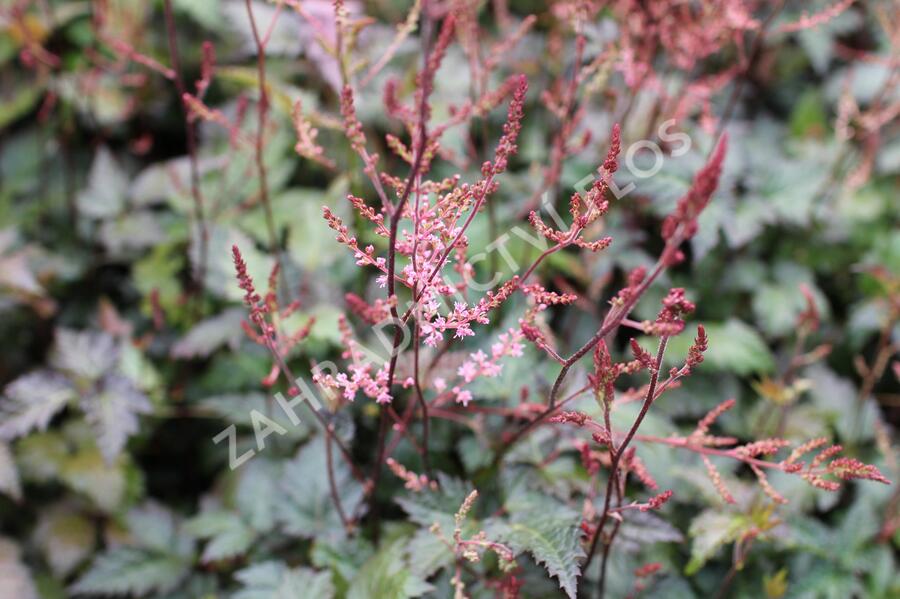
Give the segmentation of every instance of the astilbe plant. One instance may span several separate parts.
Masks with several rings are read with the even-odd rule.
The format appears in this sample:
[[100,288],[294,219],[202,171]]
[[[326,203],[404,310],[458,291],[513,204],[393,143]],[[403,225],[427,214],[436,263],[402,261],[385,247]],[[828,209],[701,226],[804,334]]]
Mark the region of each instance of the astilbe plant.
[[[0,10],[2,90],[0,304],[9,339],[0,400],[0,490],[12,528],[0,540],[0,596],[36,597],[25,563],[49,595],[403,597],[424,596],[548,597],[557,583],[567,596],[677,596],[689,584],[703,596],[784,596],[787,575],[795,589],[818,584],[833,596],[892,595],[885,577],[900,542],[900,490],[881,487],[900,474],[888,426],[872,411],[876,396],[888,413],[897,402],[880,392],[900,378],[900,280],[891,208],[896,165],[900,31],[895,2],[855,0],[566,0],[544,3],[413,0],[402,15],[396,2],[261,0],[131,2],[10,0]],[[639,192],[624,202],[636,140],[658,146],[666,169],[678,155],[667,132],[696,133],[682,181],[662,175],[647,194],[672,200],[665,211]],[[743,339],[723,339],[721,318],[738,318],[751,304],[779,364],[722,368],[722,362],[750,362]],[[733,550],[723,580],[711,568],[689,582],[672,571],[685,555],[657,541],[678,542],[685,522],[694,542],[683,572],[691,577],[726,545]],[[823,173],[820,192],[772,189],[779,160],[803,184]],[[237,328],[233,280],[221,275],[229,251],[247,314]],[[760,402],[740,402],[732,374],[761,376],[749,384]],[[836,384],[826,361],[858,376],[858,390]],[[519,264],[510,264],[501,227],[512,222]],[[312,408],[300,421],[279,391]],[[204,424],[230,422],[210,444]],[[394,27],[363,14],[363,8],[393,17]],[[46,365],[15,375],[47,350]],[[569,191],[575,170],[597,167]],[[772,566],[781,569],[760,584],[753,576]],[[864,280],[859,289],[844,290],[848,276]],[[884,472],[862,460],[881,454]],[[832,299],[838,319],[819,311]],[[548,572],[538,581],[528,558]]]
[[[387,133],[383,144],[406,171],[390,172],[356,113],[352,52],[358,25],[340,0],[335,1],[335,44],[330,49],[341,66],[340,109],[343,131],[371,186],[368,194],[346,196],[356,221],[369,231],[357,233],[331,208],[323,207],[324,221],[360,268],[374,276],[380,295],[345,294],[347,313],[339,318],[343,365],[339,372],[317,372],[313,378],[337,411],[349,402],[374,401],[381,418],[371,471],[352,466],[373,504],[384,464],[414,493],[435,492],[441,484],[429,464],[429,422],[435,418],[460,419],[466,410],[480,409],[472,386],[478,379],[498,377],[507,363],[520,357],[529,342],[561,369],[544,398],[503,412],[510,427],[497,450],[495,465],[500,465],[513,447],[539,427],[573,427],[577,432],[573,446],[593,480],[581,517],[584,560],[576,566],[582,573],[599,555],[601,596],[605,587],[608,562],[627,510],[656,511],[678,494],[676,489],[660,489],[640,456],[642,446],[661,445],[699,456],[711,485],[726,504],[737,501],[713,460],[726,459],[746,466],[764,495],[777,505],[790,501],[767,478],[772,471],[795,475],[817,488],[835,492],[844,481],[858,479],[889,483],[876,467],[846,456],[824,436],[794,446],[781,436],[748,441],[715,433],[717,420],[736,403],[728,398],[702,418],[689,435],[660,437],[640,432],[646,417],[665,393],[676,388],[714,351],[701,324],[680,366],[664,369],[669,341],[687,330],[686,318],[696,309],[683,288],[668,289],[655,320],[631,320],[636,305],[668,270],[685,261],[684,245],[698,233],[699,219],[719,185],[728,146],[727,136],[719,136],[706,162],[660,227],[661,249],[653,266],[630,271],[589,340],[568,356],[555,346],[545,313],[578,301],[577,294],[549,290],[531,278],[552,254],[569,250],[601,252],[615,242],[612,236],[596,235],[613,203],[609,187],[619,165],[623,134],[617,124],[611,131],[607,154],[590,189],[570,196],[568,228],[545,224],[533,200],[558,183],[563,160],[588,148],[587,139],[570,143],[583,112],[575,105],[575,92],[591,68],[541,94],[543,103],[562,120],[542,182],[527,206],[527,222],[549,244],[527,268],[480,293],[470,284],[477,268],[470,236],[474,220],[483,218],[502,184],[504,172],[516,157],[529,89],[526,75],[509,75],[494,90],[487,87],[503,53],[531,27],[533,19],[526,20],[516,34],[480,59],[476,48],[478,27],[468,9],[443,11],[422,2],[422,60],[410,98],[401,97],[399,81],[388,79],[384,87],[385,115],[399,123],[407,138]],[[742,44],[743,33],[765,27],[753,14],[765,3],[703,2],[699,14],[687,2],[672,10],[652,3],[612,2],[624,25],[616,65],[631,87],[655,86],[653,59],[661,51],[678,68],[686,71],[727,44]],[[312,321],[296,333],[285,334],[276,322],[296,309],[295,302],[282,311],[277,308],[277,266],[264,299],[257,294],[237,246],[233,257],[250,315],[247,333],[271,353],[274,364],[264,383],[270,387],[282,373],[295,393],[293,376],[287,364],[288,352],[308,334]],[[484,118],[505,102],[507,112],[501,134],[476,175],[435,176],[436,162],[461,162],[441,140],[449,129]],[[448,50],[457,38],[479,72],[476,95],[438,123],[432,118],[432,95]],[[471,493],[458,511],[452,536],[437,524],[431,529],[456,557],[455,596],[465,597],[464,562],[478,561],[484,550],[495,552],[507,571],[515,561],[515,550],[481,532],[465,539],[461,527],[478,494]],[[487,337],[487,326],[518,293],[527,305],[516,323],[491,341],[489,354],[479,349],[448,368],[440,366],[449,349],[471,337]],[[316,142],[317,133],[296,104],[294,112],[298,154],[329,169],[336,164]],[[576,67],[581,65],[585,42],[580,23],[599,9],[600,3],[564,3],[556,8],[576,32]],[[394,332],[387,357],[378,362],[362,349],[361,332],[375,325]],[[621,329],[632,329],[657,342],[652,352],[631,338],[629,361],[614,360],[610,346]],[[391,456],[402,437],[418,450],[425,473],[417,474]],[[586,384],[563,397],[569,373],[591,355],[594,362]],[[828,20],[850,5],[841,2],[830,11],[781,28],[789,32]],[[363,81],[367,86],[411,30],[408,23]],[[631,401],[641,405],[629,426],[613,426],[613,412]],[[594,396],[600,409],[598,417],[564,408],[584,396]],[[353,463],[352,451],[341,444],[327,415],[319,417],[331,442],[338,442],[344,459]],[[700,96],[707,109],[709,89],[723,83],[696,82],[685,98]],[[635,572],[637,592],[660,567],[651,563]],[[362,514],[343,514],[337,492],[331,491],[348,531]],[[621,392],[621,377],[647,382]],[[800,324],[813,327],[816,316],[812,306]],[[513,575],[504,584],[513,597],[517,586]],[[431,358],[426,371],[447,374],[425,377],[425,352]],[[732,77],[743,68],[740,64],[724,76]],[[672,112],[685,115],[684,104]]]

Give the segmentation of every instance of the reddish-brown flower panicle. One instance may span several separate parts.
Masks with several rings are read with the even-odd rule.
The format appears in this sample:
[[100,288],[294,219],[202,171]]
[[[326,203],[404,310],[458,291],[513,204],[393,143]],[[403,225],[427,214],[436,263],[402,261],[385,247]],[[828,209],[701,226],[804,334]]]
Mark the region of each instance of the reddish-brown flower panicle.
[[673,495],[673,491],[667,490],[653,497],[645,504],[640,506],[639,510],[643,512],[658,509],[668,501]]
[[679,200],[674,212],[667,217],[663,225],[662,235],[664,239],[670,239],[679,226],[683,227],[683,240],[690,239],[697,231],[697,218],[709,202],[719,182],[727,146],[727,135],[724,135],[707,163],[696,175],[690,190]]
[[697,335],[692,345],[689,350],[688,356],[686,360],[686,366],[690,369],[702,363],[704,359],[704,353],[708,348],[708,339],[706,335],[704,327],[698,324]]
[[343,117],[345,134],[356,152],[363,153],[365,149],[366,138],[355,111],[353,93],[352,89],[349,85],[345,85],[342,90],[341,97],[341,112]]
[[520,75],[508,109],[507,121],[503,127],[504,134],[497,146],[493,163],[490,167],[490,173],[495,175],[501,173],[506,169],[509,157],[517,152],[516,140],[521,129],[521,122],[524,115],[524,103],[528,85],[526,75]]
[[653,369],[653,359],[649,352],[642,348],[633,337],[630,341],[631,350],[636,360],[640,363],[643,368],[649,369]]
[[261,299],[261,298],[256,292],[253,281],[248,273],[246,264],[237,245],[232,245],[232,255],[240,288],[245,291],[244,302],[251,308],[256,309]]

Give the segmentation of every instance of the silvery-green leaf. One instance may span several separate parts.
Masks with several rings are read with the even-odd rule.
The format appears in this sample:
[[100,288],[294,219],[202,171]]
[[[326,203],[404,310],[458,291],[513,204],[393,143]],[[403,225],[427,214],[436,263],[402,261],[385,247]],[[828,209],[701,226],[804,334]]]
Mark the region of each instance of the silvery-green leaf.
[[515,553],[524,552],[530,553],[536,562],[545,567],[549,575],[557,578],[560,586],[570,599],[575,599],[577,591],[577,580],[581,573],[581,561],[585,554],[581,546],[581,531],[578,518],[564,510],[555,513],[546,511],[532,511],[516,514],[510,522],[495,521],[488,530],[489,538],[508,545]]
[[53,416],[62,409],[68,402],[76,397],[75,389],[64,376],[49,370],[40,370],[17,378],[5,388],[0,410],[0,439],[10,439],[21,436],[34,429],[44,430]]
[[[278,518],[284,530],[288,534],[310,539],[319,535],[343,535],[343,526],[331,496],[326,465],[325,440],[320,434],[301,449],[295,458],[286,464],[281,482],[281,499],[277,505]],[[354,513],[363,497],[363,490],[360,484],[353,478],[349,467],[335,447],[333,454],[334,480],[345,514]]]
[[208,540],[201,557],[202,562],[206,563],[229,558],[243,554],[249,549],[256,537],[255,533],[237,514],[221,510],[205,512],[185,522],[185,530],[196,537]]
[[127,177],[107,147],[102,145],[97,151],[89,175],[88,186],[77,195],[76,202],[80,213],[86,216],[99,219],[112,217],[120,212],[125,205],[128,183]]
[[421,596],[433,589],[431,585],[414,573],[408,563],[404,549],[408,542],[407,538],[400,538],[385,546],[364,564],[352,582],[347,594],[347,599],[404,599]]
[[18,441],[15,448],[16,458],[22,477],[26,480],[38,482],[47,482],[58,477],[68,457],[69,447],[64,437],[59,432],[49,432],[32,434]]
[[99,450],[94,447],[86,447],[66,460],[59,475],[70,488],[83,494],[91,499],[98,507],[107,512],[114,512],[120,505],[125,497],[128,483],[126,469],[126,463],[121,455],[112,466],[106,462]]
[[232,308],[212,317],[208,318],[193,326],[188,333],[175,343],[171,351],[172,357],[187,359],[202,357],[207,357],[216,350],[224,346],[235,349],[240,341],[245,335],[240,325],[241,321],[246,318],[246,310],[239,308]]
[[96,381],[117,363],[119,356],[119,348],[114,338],[105,332],[97,331],[77,331],[69,329],[58,329],[56,333],[55,345],[51,357],[51,364],[56,368],[76,377]]
[[68,575],[94,551],[96,535],[93,523],[76,511],[68,504],[60,504],[47,509],[42,513],[35,534],[35,538],[54,574],[62,578]]
[[159,594],[168,592],[178,586],[189,571],[190,564],[177,556],[130,547],[122,546],[108,550],[95,558],[89,570],[84,574],[70,587],[70,591],[77,595],[97,595],[106,596],[129,595],[139,596],[154,593]]
[[108,375],[104,380],[101,388],[97,394],[81,400],[80,405],[96,434],[97,444],[107,462],[111,463],[121,451],[130,435],[138,431],[138,414],[145,414],[151,411],[149,399],[127,379],[118,375]]
[[332,599],[335,593],[331,573],[327,571],[318,572],[309,568],[290,568],[282,562],[269,561],[255,564],[235,573],[235,578],[244,585],[243,589],[231,595],[231,599],[296,599],[302,597],[308,597],[318,599]]
[[191,544],[180,539],[178,532],[176,518],[169,508],[155,501],[148,501],[129,510],[125,518],[126,523],[134,543],[141,548],[162,552],[188,553]]
[[134,211],[104,221],[99,230],[99,239],[112,257],[128,256],[127,252],[133,252],[153,247],[163,241],[166,236],[166,232],[161,223],[160,217],[150,211]]

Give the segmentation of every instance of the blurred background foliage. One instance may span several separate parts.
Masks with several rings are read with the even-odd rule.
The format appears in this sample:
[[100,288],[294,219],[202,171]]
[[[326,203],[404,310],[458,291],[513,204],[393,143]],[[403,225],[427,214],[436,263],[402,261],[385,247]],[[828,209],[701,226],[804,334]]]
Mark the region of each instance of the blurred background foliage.
[[[227,470],[228,448],[211,440],[230,423],[238,425],[241,451],[255,445],[248,410],[266,405],[269,357],[240,330],[245,313],[233,274],[230,246],[238,243],[257,282],[265,280],[274,262],[251,146],[230,143],[228,131],[209,121],[198,121],[200,179],[209,230],[208,264],[201,286],[194,279],[198,261],[183,112],[173,82],[113,51],[112,36],[162,64],[170,64],[162,2],[5,1],[0,24],[0,383],[4,385],[0,434],[0,598],[124,594],[155,597],[375,597],[452,596],[450,555],[427,529],[436,520],[452,531],[452,516],[473,483],[482,494],[473,530],[501,531],[510,524],[491,514],[549,514],[534,530],[558,531],[582,509],[570,500],[590,483],[566,437],[541,429],[510,453],[501,472],[490,467],[504,422],[481,416],[476,430],[436,420],[431,441],[435,468],[447,474],[440,493],[413,495],[387,473],[378,495],[386,524],[381,534],[346,535],[329,500],[321,438],[311,426],[293,427],[237,472]],[[710,350],[699,372],[657,405],[641,430],[658,436],[686,430],[718,402],[735,396],[738,406],[720,420],[726,433],[745,440],[780,435],[795,441],[825,435],[898,481],[895,428],[900,420],[900,374],[894,354],[900,342],[900,139],[896,117],[883,122],[874,140],[845,139],[836,124],[841,102],[897,104],[896,48],[873,15],[875,5],[900,14],[894,2],[862,2],[818,28],[768,38],[727,129],[731,142],[722,182],[681,265],[640,303],[635,319],[652,318],[666,287],[684,286],[710,336]],[[780,475],[771,481],[791,503],[768,507],[743,472],[726,472],[740,507],[722,505],[695,458],[643,445],[640,454],[662,487],[677,490],[662,516],[643,514],[628,521],[611,565],[609,596],[627,596],[637,567],[651,560],[664,565],[646,596],[712,597],[727,576],[732,597],[899,597],[897,487],[856,483],[833,495]],[[337,63],[317,45],[307,22],[286,8],[273,28],[267,59],[271,104],[264,155],[274,221],[288,281],[302,300],[295,324],[316,316],[310,337],[291,354],[304,374],[311,360],[337,359],[344,291],[377,298],[375,281],[336,245],[320,214],[324,204],[353,224],[345,194],[373,195],[339,126]],[[554,315],[550,325],[559,347],[575,348],[594,333],[605,303],[629,268],[653,262],[660,223],[703,162],[713,137],[698,117],[678,123],[693,145],[682,157],[669,156],[651,179],[617,173],[619,188],[633,181],[636,190],[614,203],[605,225],[616,241],[600,255],[557,254],[542,271],[547,286],[579,292],[583,301]],[[546,3],[509,2],[514,20],[535,12],[539,22],[508,56],[509,69],[526,73],[531,90],[518,154],[494,201],[494,222],[476,220],[469,244],[478,249],[524,222],[517,212],[539,183],[556,120],[536,99],[566,69],[557,24]],[[184,81],[200,78],[201,40],[213,41],[218,63],[205,102],[231,118],[257,96],[254,48],[242,0],[173,0]],[[519,557],[523,597],[557,597],[559,583],[574,584],[577,540],[551,539],[543,549],[512,537],[535,558]],[[557,370],[531,348],[498,379],[479,382],[472,390],[479,404],[515,406],[525,397],[540,403]],[[600,163],[615,115],[605,99],[623,84],[612,74],[587,103],[583,124],[596,141],[565,163],[560,190],[571,189]],[[411,38],[355,102],[361,119],[372,132],[404,134],[385,114],[380,90],[390,75],[410,90],[420,47]],[[359,39],[363,56],[381,56],[410,5],[386,0],[347,5],[374,18]],[[432,108],[439,121],[470,95],[466,57],[454,46],[437,79]],[[378,411],[367,400],[341,411],[341,429],[362,464],[371,463]],[[297,157],[290,109],[300,99],[335,170]],[[807,289],[822,322],[805,343],[831,349],[785,378],[798,338],[797,321],[808,307],[802,288]],[[454,129],[445,145],[462,156],[499,138],[504,111],[496,110],[480,130]],[[624,126],[625,140],[643,139],[655,107],[652,93],[638,93]],[[603,11],[587,30],[589,54],[598,51],[616,22]],[[359,501],[360,488],[338,467],[344,501]],[[489,577],[474,577],[468,589],[475,597],[494,596]],[[514,234],[505,245],[512,256],[527,258],[534,249]],[[524,306],[511,301],[495,325],[514,324]],[[309,1],[307,9],[328,20],[331,2]],[[813,3],[789,3],[781,18],[794,19]],[[670,354],[679,359],[691,341],[687,335],[672,341]],[[260,20],[268,23],[276,3],[254,2]],[[415,453],[402,442],[395,457],[415,465]],[[254,135],[256,110],[243,116],[242,131]],[[106,39],[97,34],[97,6],[104,6]],[[727,105],[728,91],[713,96],[714,114]],[[460,169],[439,161],[435,172],[449,177]],[[546,466],[542,458],[558,448],[564,456]],[[361,242],[384,244],[360,226]],[[848,48],[881,60],[851,60]],[[452,349],[472,351],[492,335]],[[492,31],[491,10],[485,6],[482,26]],[[504,259],[488,265],[512,273]]]

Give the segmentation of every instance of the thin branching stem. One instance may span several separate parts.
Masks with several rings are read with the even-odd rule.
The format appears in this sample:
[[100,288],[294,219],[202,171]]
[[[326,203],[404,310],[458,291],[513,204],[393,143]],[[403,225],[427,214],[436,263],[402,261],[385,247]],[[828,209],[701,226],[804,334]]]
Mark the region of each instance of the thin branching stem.
[[[651,375],[646,396],[639,413],[625,437],[620,445],[616,448],[612,435],[610,435],[610,446],[611,462],[603,509],[597,526],[589,553],[583,568],[586,571],[593,558],[598,542],[602,536],[605,525],[610,515],[612,496],[620,484],[620,469],[622,456],[638,430],[656,397],[656,388],[667,344],[669,338],[664,336],[660,338],[659,344]],[[609,551],[619,527],[617,522],[608,540],[604,541],[604,549],[601,563],[600,578],[598,588],[598,596],[603,599],[604,594]]]
[[[428,97],[427,90],[430,86],[424,83],[419,99],[416,147],[413,162],[402,193],[398,201],[392,208],[388,244],[387,273],[387,292],[389,300],[396,297],[395,281],[397,236],[402,215],[422,166],[427,145],[427,131]],[[394,323],[395,330],[388,369],[387,390],[392,390],[399,350],[406,330],[400,321],[395,300],[391,305],[390,313]],[[378,446],[372,479],[373,491],[373,502],[385,456],[385,439],[387,431],[385,410],[382,411],[378,437]],[[426,1],[422,12],[423,78],[433,77],[434,73],[428,73],[431,26],[428,10],[428,3]]]
[[164,13],[171,67],[175,75],[174,80],[185,121],[186,142],[189,159],[190,177],[190,187],[194,210],[194,214],[199,235],[197,270],[195,274],[195,280],[201,297],[205,288],[205,284],[208,255],[209,233],[206,221],[204,200],[200,184],[199,161],[198,154],[197,133],[195,120],[191,117],[188,107],[184,100],[187,93],[182,72],[177,38],[177,34],[171,0],[164,0]]
[[[268,120],[269,103],[268,88],[266,76],[266,43],[268,39],[268,32],[265,37],[261,37],[252,8],[251,0],[245,0],[245,5],[257,53],[257,73],[259,98],[257,104],[257,127],[254,145],[254,152],[259,182],[258,196],[263,209],[270,246],[270,250],[276,257],[282,277],[285,281],[287,275],[282,254],[278,240],[278,235],[270,200],[267,169],[264,158],[265,137]],[[278,16],[277,11],[270,26],[270,30]],[[288,290],[286,284],[283,289]]]

